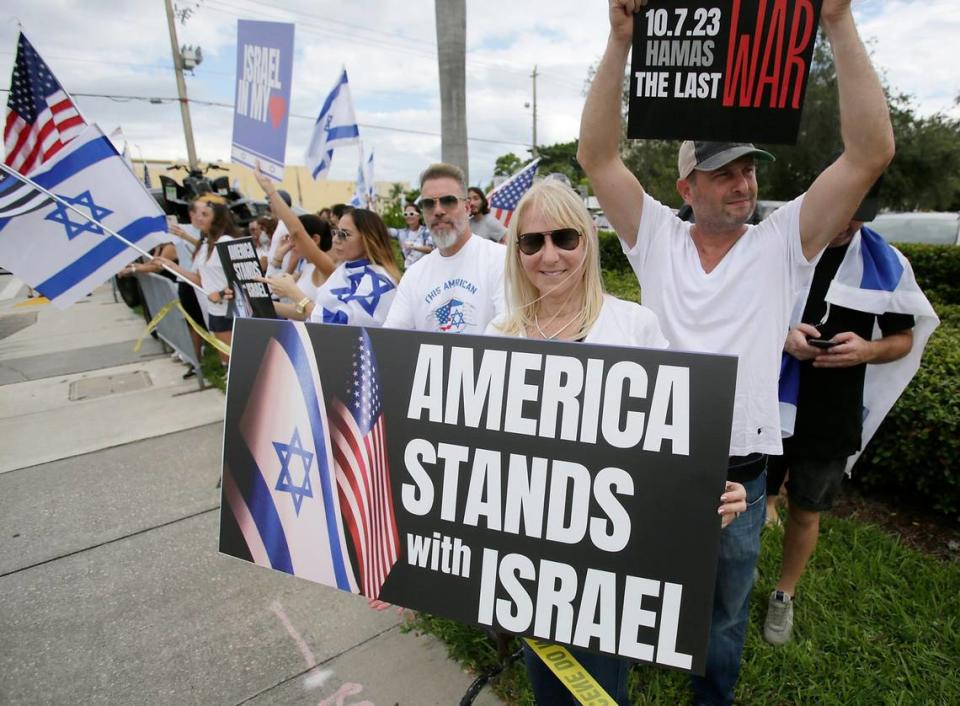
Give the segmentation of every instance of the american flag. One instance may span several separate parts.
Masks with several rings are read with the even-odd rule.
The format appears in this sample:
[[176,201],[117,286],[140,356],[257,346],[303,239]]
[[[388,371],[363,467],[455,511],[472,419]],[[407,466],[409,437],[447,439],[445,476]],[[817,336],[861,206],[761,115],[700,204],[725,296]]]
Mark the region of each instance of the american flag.
[[377,598],[389,573],[399,556],[399,537],[394,513],[384,427],[384,421],[377,364],[367,332],[361,328],[353,355],[353,374],[348,386],[346,403],[334,398],[331,416],[331,436],[342,515],[349,530],[358,559],[361,592],[369,598]]
[[30,172],[48,160],[69,141],[79,134],[86,124],[72,100],[23,34],[19,35],[17,54],[12,75],[7,115],[4,129],[5,163],[23,174]]
[[513,175],[490,194],[488,199],[491,212],[505,226],[509,225],[513,213],[519,201],[532,184],[538,167],[539,157]]

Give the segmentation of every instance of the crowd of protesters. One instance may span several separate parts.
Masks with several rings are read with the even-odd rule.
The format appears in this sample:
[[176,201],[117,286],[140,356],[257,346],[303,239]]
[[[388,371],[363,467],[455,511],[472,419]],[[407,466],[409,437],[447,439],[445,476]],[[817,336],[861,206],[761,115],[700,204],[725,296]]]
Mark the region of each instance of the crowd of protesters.
[[[738,677],[764,514],[767,458],[782,454],[777,397],[777,372],[782,351],[801,350],[808,365],[849,367],[890,361],[910,350],[908,334],[898,334],[903,345],[887,355],[869,358],[869,339],[837,332],[830,347],[806,344],[820,335],[816,326],[790,321],[798,292],[806,293],[823,249],[847,245],[861,225],[852,214],[892,157],[893,141],[884,95],[858,36],[846,0],[824,0],[821,18],[838,66],[844,152],[802,195],[756,226],[757,162],[774,158],[748,143],[684,142],[679,151],[677,188],[693,222],[681,218],[650,196],[619,158],[621,83],[640,1],[610,1],[610,38],[584,106],[578,156],[643,288],[644,307],[603,293],[597,231],[580,196],[561,181],[544,179],[527,190],[506,227],[491,214],[484,190],[468,186],[456,165],[434,164],[422,171],[418,200],[402,204],[403,228],[388,228],[376,211],[337,204],[311,215],[295,215],[289,196],[258,170],[255,176],[269,203],[269,214],[248,225],[279,317],[302,321],[688,350],[740,357],[727,483],[716,508],[722,528],[705,675],[691,681],[696,704],[730,704]],[[231,294],[214,245],[239,235],[226,206],[210,194],[191,204],[190,223],[170,228],[179,242],[159,248],[150,262],[132,266],[133,272],[170,270],[208,292],[199,298],[189,283],[180,283],[181,302],[196,322],[229,345],[232,326]],[[791,639],[793,590],[816,541],[814,529],[805,549],[771,598],[766,637],[776,645]],[[617,703],[626,703],[627,663],[617,658],[571,650]],[[573,703],[569,691],[532,652],[525,657],[538,704]],[[820,485],[834,493],[844,464],[834,459]],[[800,519],[829,507],[829,502],[806,503],[797,500]],[[443,298],[426,296],[440,285],[452,287]],[[396,264],[392,240],[400,248],[404,271]],[[897,321],[897,332],[909,330],[913,320]],[[798,476],[806,471],[799,465],[783,470]]]

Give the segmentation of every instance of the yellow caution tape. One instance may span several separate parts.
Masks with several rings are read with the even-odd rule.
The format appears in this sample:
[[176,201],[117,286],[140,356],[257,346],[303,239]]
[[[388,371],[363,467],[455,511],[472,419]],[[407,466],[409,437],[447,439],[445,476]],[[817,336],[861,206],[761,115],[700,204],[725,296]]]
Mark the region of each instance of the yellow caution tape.
[[192,329],[206,342],[225,355],[229,356],[231,352],[231,347],[211,334],[193,320],[185,310],[182,304],[177,298],[164,305],[148,324],[146,329],[136,342],[133,352],[139,352],[145,338],[150,335],[164,317],[174,308],[178,309]]
[[572,655],[565,647],[540,640],[524,638],[528,646],[532,649],[578,701],[585,706],[616,706],[616,702]]

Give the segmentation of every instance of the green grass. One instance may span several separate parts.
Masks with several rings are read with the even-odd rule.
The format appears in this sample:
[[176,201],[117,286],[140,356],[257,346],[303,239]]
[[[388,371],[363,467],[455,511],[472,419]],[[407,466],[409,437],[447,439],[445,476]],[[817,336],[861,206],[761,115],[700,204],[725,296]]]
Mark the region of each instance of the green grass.
[[203,358],[201,362],[201,366],[204,378],[206,384],[217,388],[225,392],[226,390],[226,377],[227,369],[221,366],[218,353],[211,345],[204,345]]
[[[824,517],[819,547],[801,583],[796,601],[794,641],[779,649],[764,643],[761,636],[767,598],[775,583],[781,555],[782,529],[764,531],[759,580],[753,594],[749,627],[737,697],[738,704],[765,706],[816,704],[857,705],[960,704],[960,679],[956,677],[960,660],[960,562],[934,559],[902,545],[897,538],[874,526],[856,520]],[[414,629],[434,634],[447,642],[451,656],[472,670],[488,668],[496,658],[481,631],[423,614],[414,621]],[[631,696],[635,705],[666,706],[690,703],[686,677],[680,673],[637,666],[631,674]],[[533,704],[522,665],[516,665],[500,679],[497,689],[508,703]]]

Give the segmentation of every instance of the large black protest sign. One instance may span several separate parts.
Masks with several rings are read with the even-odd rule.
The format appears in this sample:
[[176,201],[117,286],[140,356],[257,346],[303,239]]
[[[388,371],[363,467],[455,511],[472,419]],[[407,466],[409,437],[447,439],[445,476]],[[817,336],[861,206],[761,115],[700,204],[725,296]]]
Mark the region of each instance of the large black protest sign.
[[234,314],[239,317],[276,318],[275,308],[270,294],[263,283],[256,281],[256,278],[263,276],[259,260],[252,238],[246,237],[217,243],[216,248],[230,287],[234,293]]
[[381,600],[471,623],[699,673],[704,665],[719,538],[719,499],[724,487],[736,372],[735,358],[654,350],[259,320],[236,321],[225,421],[221,551],[248,561]]
[[629,104],[628,137],[639,138],[749,141],[791,144],[796,142],[819,16],[821,0],[652,0],[635,18]]

